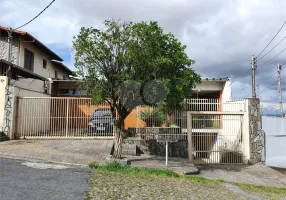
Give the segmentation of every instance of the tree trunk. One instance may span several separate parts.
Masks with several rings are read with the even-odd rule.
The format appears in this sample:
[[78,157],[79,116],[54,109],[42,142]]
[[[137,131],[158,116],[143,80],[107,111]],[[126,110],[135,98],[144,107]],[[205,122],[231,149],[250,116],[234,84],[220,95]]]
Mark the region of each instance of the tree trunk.
[[115,131],[116,129],[115,135],[115,139],[114,148],[113,157],[116,158],[120,159],[121,158],[122,150],[123,139],[124,127],[124,118],[123,118],[119,116],[119,118],[115,124]]

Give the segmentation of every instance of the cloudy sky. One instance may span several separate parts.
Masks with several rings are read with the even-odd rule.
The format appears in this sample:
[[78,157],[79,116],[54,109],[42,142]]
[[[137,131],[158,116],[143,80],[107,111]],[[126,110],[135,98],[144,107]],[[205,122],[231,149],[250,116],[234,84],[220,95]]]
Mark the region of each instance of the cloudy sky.
[[[205,78],[231,77],[233,82],[232,87],[233,98],[246,98],[251,96],[251,82],[249,69],[252,55],[258,55],[280,28],[286,19],[285,9],[286,1],[280,0],[167,0],[62,0],[56,0],[53,5],[36,20],[22,29],[32,34],[64,58],[66,65],[73,69],[73,60],[70,49],[73,37],[82,26],[102,27],[102,22],[106,19],[120,19],[128,21],[146,21],[151,20],[158,21],[165,31],[174,33],[187,47],[187,52],[190,58],[194,59],[197,63],[192,67]],[[265,102],[278,103],[277,83],[277,62],[284,63],[286,59],[286,50],[270,62],[263,64],[286,48],[286,39],[279,46],[258,62],[257,81],[259,97]],[[51,0],[1,0],[0,9],[0,25],[15,27],[21,25],[32,18],[48,4]],[[286,24],[280,33],[262,55],[267,52],[286,36]],[[284,95],[286,104],[286,64],[285,69],[282,73]]]

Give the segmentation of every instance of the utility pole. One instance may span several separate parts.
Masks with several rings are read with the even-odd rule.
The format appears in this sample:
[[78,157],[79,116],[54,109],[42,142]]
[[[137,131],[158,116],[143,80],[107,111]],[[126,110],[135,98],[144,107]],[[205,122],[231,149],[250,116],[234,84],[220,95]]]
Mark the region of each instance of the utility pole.
[[280,114],[282,118],[283,116],[283,102],[282,98],[281,83],[281,74],[282,64],[281,66],[278,62],[277,70],[278,74],[278,90],[279,98],[280,110]]
[[257,68],[256,63],[256,59],[253,55],[252,57],[252,64],[251,62],[252,66],[252,98],[256,98],[256,90],[255,86],[256,88],[255,82],[255,78],[256,66]]
[[260,94],[259,89],[259,85],[257,85],[257,98],[259,98],[259,92]]
[[10,65],[12,58],[12,28],[9,28],[8,32],[7,30],[8,34],[8,58],[9,66],[7,71],[8,81],[8,85],[10,85],[11,77],[11,63]]

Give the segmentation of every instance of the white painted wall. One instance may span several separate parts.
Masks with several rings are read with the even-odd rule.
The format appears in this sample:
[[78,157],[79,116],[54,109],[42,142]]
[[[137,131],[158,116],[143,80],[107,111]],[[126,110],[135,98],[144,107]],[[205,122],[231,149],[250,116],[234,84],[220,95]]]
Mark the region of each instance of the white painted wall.
[[[24,67],[24,52],[25,48],[26,48],[34,53],[34,70],[33,72],[47,78],[55,78],[55,72],[57,69],[58,73],[58,78],[63,79],[63,76],[68,76],[68,73],[63,70],[64,69],[59,68],[52,63],[51,61],[51,57],[46,54],[36,47],[31,43],[21,41],[20,43],[19,60],[19,65],[20,67]],[[47,60],[47,69],[43,68],[43,59]]]
[[224,84],[223,86],[222,95],[222,101],[225,102],[223,101],[227,101],[231,100],[231,94],[232,96],[231,92],[232,94],[231,85],[231,80],[227,80]]
[[205,91],[222,91],[222,98],[223,102],[231,100],[231,80],[228,80],[224,82],[223,81],[207,80],[209,81],[203,80],[202,80],[201,84],[198,85],[194,88],[193,89],[194,91],[198,90]]
[[265,162],[267,166],[272,166],[277,167],[286,168],[286,145],[285,147],[286,141],[286,118],[274,117],[266,116],[262,116],[262,127],[265,133],[265,144],[266,156],[266,160]]
[[[11,84],[16,87],[20,89],[18,90],[17,91],[16,96],[22,96],[20,97],[26,96],[23,94],[33,94],[33,92],[38,93],[45,93],[44,86],[44,81],[35,79],[20,79],[18,80],[11,80]],[[29,93],[27,92],[30,91]]]
[[2,129],[3,124],[4,116],[5,100],[6,86],[8,82],[8,78],[5,76],[0,76],[0,132]]
[[247,100],[245,100],[241,99],[241,100],[223,101],[222,106],[222,111],[226,111],[228,112],[232,111],[241,112],[246,112],[248,107],[246,107],[246,104]]
[[223,90],[224,86],[224,82],[212,81],[206,81],[202,80],[201,83],[194,88],[192,89],[194,90],[198,90],[198,89],[200,90],[213,91],[211,90],[216,91]]

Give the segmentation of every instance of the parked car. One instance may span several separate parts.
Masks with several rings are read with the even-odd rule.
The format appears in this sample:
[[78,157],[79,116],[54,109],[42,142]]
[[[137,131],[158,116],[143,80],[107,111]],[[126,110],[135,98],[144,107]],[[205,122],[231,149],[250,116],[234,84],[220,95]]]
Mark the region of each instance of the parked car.
[[113,132],[114,120],[111,113],[110,109],[104,108],[100,108],[95,110],[92,116],[90,116],[90,120],[88,124],[88,132],[91,134],[99,136],[109,136],[113,135]]

